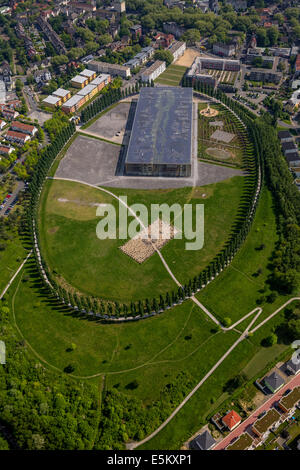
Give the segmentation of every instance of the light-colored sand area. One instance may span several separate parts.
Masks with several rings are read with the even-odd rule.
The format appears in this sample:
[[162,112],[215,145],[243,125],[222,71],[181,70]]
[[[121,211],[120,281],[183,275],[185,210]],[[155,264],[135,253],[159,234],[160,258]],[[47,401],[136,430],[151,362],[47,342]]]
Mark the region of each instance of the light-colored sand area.
[[175,236],[178,231],[176,228],[158,218],[155,222],[144,229],[137,234],[130,240],[120,247],[123,252],[139,263],[143,262],[155,253],[155,248],[158,249],[162,248],[167,242]]
[[195,58],[200,55],[197,51],[193,50],[194,49],[187,48],[184,53],[174,64],[174,65],[178,65],[187,67],[191,67],[192,63],[193,63]]

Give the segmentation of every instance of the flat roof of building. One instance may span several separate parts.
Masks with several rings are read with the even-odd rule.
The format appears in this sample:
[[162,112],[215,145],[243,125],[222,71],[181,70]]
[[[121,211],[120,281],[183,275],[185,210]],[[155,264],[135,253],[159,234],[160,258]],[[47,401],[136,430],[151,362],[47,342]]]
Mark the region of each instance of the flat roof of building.
[[175,42],[169,47],[169,51],[172,53],[176,52],[179,49],[186,44],[184,43],[186,42],[177,41]]
[[74,77],[70,80],[73,82],[79,83],[83,83],[86,82],[87,78],[86,76],[78,75]]
[[126,158],[126,163],[137,164],[165,164],[174,165],[191,163],[192,119],[193,104],[192,99],[193,94],[192,88],[170,87],[147,87],[141,89],[133,124],[131,135]]
[[95,71],[93,71],[89,69],[84,69],[84,70],[80,72],[80,75],[84,76],[89,78],[95,74]]
[[90,82],[90,84],[95,85],[96,85],[96,86],[109,79],[110,75],[108,74],[102,74],[98,76]]
[[242,434],[233,442],[234,443],[228,445],[226,448],[226,450],[246,450],[252,443],[254,439],[246,432]]
[[111,69],[112,70],[124,70],[124,71],[129,69],[130,68],[124,65],[115,64],[99,61],[95,61],[93,60],[88,63],[87,67],[99,66]]
[[49,96],[43,99],[42,102],[45,103],[50,104],[54,104],[54,105],[58,103],[59,102],[61,98],[56,96],[50,95]]
[[254,422],[253,426],[261,435],[265,432],[274,424],[279,420],[280,416],[279,412],[276,409],[272,408],[262,417]]
[[77,95],[85,96],[91,93],[97,86],[94,84],[89,84],[87,85],[79,91],[78,91]]
[[83,96],[76,94],[75,94],[68,100],[63,104],[63,107],[71,107],[75,105],[84,98],[83,97]]
[[60,88],[58,89],[52,93],[52,95],[62,97],[62,98],[68,95],[71,92],[68,90],[66,90],[62,88]]
[[286,409],[290,410],[292,408],[299,402],[300,398],[300,386],[299,386],[297,387],[296,387],[279,401],[279,403],[283,405]]
[[141,74],[144,76],[148,76],[150,75],[161,66],[166,63],[164,62],[166,61],[162,61],[158,60],[156,61]]

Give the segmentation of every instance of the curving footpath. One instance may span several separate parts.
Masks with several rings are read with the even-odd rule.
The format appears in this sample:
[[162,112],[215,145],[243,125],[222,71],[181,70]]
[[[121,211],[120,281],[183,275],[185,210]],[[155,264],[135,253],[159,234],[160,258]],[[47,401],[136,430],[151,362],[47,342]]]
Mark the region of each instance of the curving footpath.
[[[259,317],[262,313],[262,309],[260,308],[254,310],[241,319],[236,323],[239,323],[251,315],[258,310],[257,314],[254,317],[241,335],[226,352],[216,363],[204,377],[200,381],[172,413],[155,431],[140,442],[133,442],[126,445],[127,449],[132,450],[142,445],[150,440],[158,434],[174,417],[183,407],[188,401],[206,381],[223,362],[236,347],[250,334],[251,334],[262,326],[276,315],[283,309],[292,302],[296,301],[300,301],[300,296],[292,298],[284,304],[252,330],[251,331],[251,327]],[[233,325],[227,329],[231,329],[235,326]]]

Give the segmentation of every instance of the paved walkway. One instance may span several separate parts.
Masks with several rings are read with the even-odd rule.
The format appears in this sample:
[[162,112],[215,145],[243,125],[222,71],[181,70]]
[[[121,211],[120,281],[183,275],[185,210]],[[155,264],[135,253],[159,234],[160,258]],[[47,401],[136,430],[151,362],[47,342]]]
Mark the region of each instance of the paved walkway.
[[300,385],[300,375],[295,377],[284,386],[278,392],[273,395],[268,399],[258,408],[244,421],[234,430],[219,443],[215,446],[213,450],[223,450],[230,444],[232,440],[236,438],[246,431],[257,419],[260,414],[264,411],[268,410],[283,396],[285,391],[290,388],[293,388]]

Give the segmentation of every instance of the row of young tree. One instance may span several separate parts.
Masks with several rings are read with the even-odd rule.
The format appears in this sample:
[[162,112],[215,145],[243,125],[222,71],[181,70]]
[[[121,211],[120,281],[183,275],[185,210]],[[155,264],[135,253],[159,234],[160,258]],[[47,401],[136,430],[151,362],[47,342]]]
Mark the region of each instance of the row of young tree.
[[[120,320],[145,318],[160,313],[169,308],[182,302],[204,287],[221,272],[229,264],[244,241],[250,229],[258,201],[260,186],[260,164],[259,149],[251,118],[246,110],[237,103],[229,99],[224,93],[208,88],[201,91],[196,83],[195,90],[207,94],[220,101],[234,112],[237,118],[247,121],[253,143],[247,139],[244,161],[244,166],[247,171],[245,178],[243,201],[239,208],[238,213],[231,236],[222,250],[206,268],[186,284],[174,291],[165,293],[156,298],[133,301],[129,305],[106,301],[99,299],[70,292],[57,283],[56,279],[43,258],[39,250],[39,230],[36,221],[36,213],[37,203],[43,182],[54,159],[75,131],[75,127],[73,123],[63,130],[46,150],[45,157],[40,161],[31,184],[31,203],[29,207],[29,215],[32,241],[35,248],[34,253],[38,269],[48,291],[61,303],[81,313],[94,315],[103,319]],[[87,120],[91,118],[93,113],[101,113],[101,106],[108,106],[119,99],[121,93],[119,89],[112,91],[98,99],[91,106],[91,112],[86,116]],[[134,93],[138,91],[141,84],[137,84]]]
[[272,272],[269,279],[270,284],[273,289],[285,293],[290,293],[299,285],[300,277],[300,194],[295,184],[293,184],[293,177],[282,154],[281,147],[274,127],[264,120],[258,120],[255,124],[255,128],[263,159],[265,170],[266,182],[273,195],[279,236],[279,240],[271,261],[272,267]]

